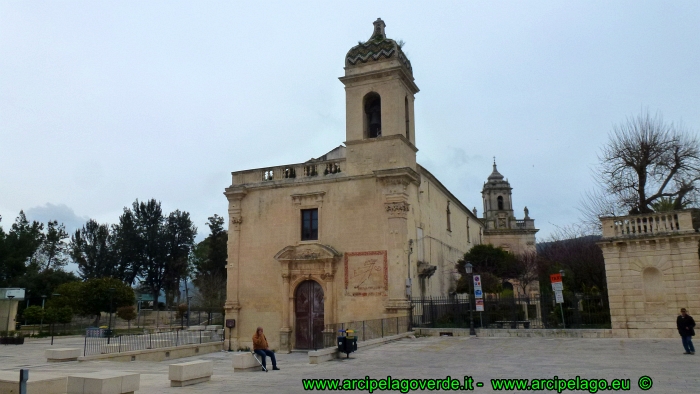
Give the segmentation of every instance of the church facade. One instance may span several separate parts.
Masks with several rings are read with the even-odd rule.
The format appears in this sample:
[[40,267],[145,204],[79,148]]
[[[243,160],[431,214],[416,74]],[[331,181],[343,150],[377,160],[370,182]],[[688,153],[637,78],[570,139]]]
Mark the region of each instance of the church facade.
[[[444,296],[453,291],[456,284],[455,264],[474,244],[487,243],[492,234],[498,238],[497,246],[508,245],[512,251],[534,238],[534,221],[527,216],[523,222],[514,219],[509,189],[488,190],[489,205],[482,220],[458,199],[427,170],[416,162],[416,134],[414,118],[414,99],[419,90],[414,80],[411,63],[396,42],[386,37],[384,21],[377,19],[371,39],[350,49],[345,59],[345,75],[340,78],[346,90],[346,135],[344,144],[318,158],[302,163],[232,172],[232,185],[225,190],[229,216],[226,318],[237,321],[228,338],[232,348],[250,347],[256,327],[263,326],[271,348],[284,352],[321,347],[327,324],[409,315],[409,296]],[[502,190],[508,205],[498,205],[498,190]]]

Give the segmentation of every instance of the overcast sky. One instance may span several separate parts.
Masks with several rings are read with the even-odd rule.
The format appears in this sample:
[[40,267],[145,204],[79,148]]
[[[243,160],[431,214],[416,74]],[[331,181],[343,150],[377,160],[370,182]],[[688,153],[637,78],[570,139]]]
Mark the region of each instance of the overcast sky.
[[203,238],[207,216],[228,214],[223,192],[231,182],[230,171],[302,162],[321,155],[345,141],[344,89],[341,81],[345,54],[354,45],[369,38],[376,18],[384,19],[388,37],[403,40],[420,90],[415,101],[418,160],[466,205],[482,211],[480,190],[491,170],[492,156],[496,156],[500,172],[510,180],[518,219],[526,205],[540,230],[538,240],[545,240],[555,227],[575,223],[580,215],[576,209],[583,193],[592,187],[591,170],[612,126],[647,108],[697,131],[700,127],[700,1],[498,1],[412,2],[368,1],[268,2],[84,1],[0,1],[0,224],[7,230],[21,209],[35,220],[58,219],[72,231],[90,218],[113,224],[124,207],[136,200],[159,199],[167,213],[177,208],[190,212]]

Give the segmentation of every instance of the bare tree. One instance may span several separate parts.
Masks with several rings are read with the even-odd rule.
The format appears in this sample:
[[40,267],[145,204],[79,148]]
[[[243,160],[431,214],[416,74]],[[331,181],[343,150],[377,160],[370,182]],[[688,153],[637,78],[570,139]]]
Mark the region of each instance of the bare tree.
[[514,277],[517,286],[525,297],[528,297],[527,287],[539,280],[539,260],[536,251],[528,251],[526,252],[516,254],[514,260]]
[[607,145],[603,147],[599,157],[599,165],[594,174],[600,189],[588,193],[584,198],[581,210],[589,223],[593,217],[604,216],[615,216],[621,214],[649,213],[654,211],[653,205],[664,198],[672,201],[675,210],[697,203],[698,189],[700,178],[700,142],[696,136],[682,126],[664,122],[662,116],[657,114],[652,117],[647,111],[618,125],[614,126]]

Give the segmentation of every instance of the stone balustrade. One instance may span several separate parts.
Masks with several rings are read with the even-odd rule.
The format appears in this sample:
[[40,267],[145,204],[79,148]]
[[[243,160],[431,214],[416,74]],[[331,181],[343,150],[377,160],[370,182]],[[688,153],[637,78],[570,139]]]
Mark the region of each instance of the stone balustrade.
[[603,238],[624,238],[674,234],[695,233],[700,226],[700,210],[691,209],[690,210],[663,212],[633,215],[621,217],[605,217],[601,218],[603,230]]
[[345,163],[345,159],[336,159],[332,160],[287,165],[258,169],[234,172],[232,174],[232,185],[263,183],[274,181],[292,181],[297,178],[320,177],[336,175],[342,173]]

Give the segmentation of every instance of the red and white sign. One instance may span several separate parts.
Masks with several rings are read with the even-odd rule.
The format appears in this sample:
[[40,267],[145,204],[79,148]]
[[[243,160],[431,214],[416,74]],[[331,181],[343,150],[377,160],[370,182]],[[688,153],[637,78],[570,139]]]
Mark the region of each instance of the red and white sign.
[[476,299],[475,301],[476,305],[476,309],[474,309],[478,312],[483,312],[484,310],[484,303],[483,299]]
[[550,279],[551,283],[562,282],[562,277],[560,273],[550,274]]

